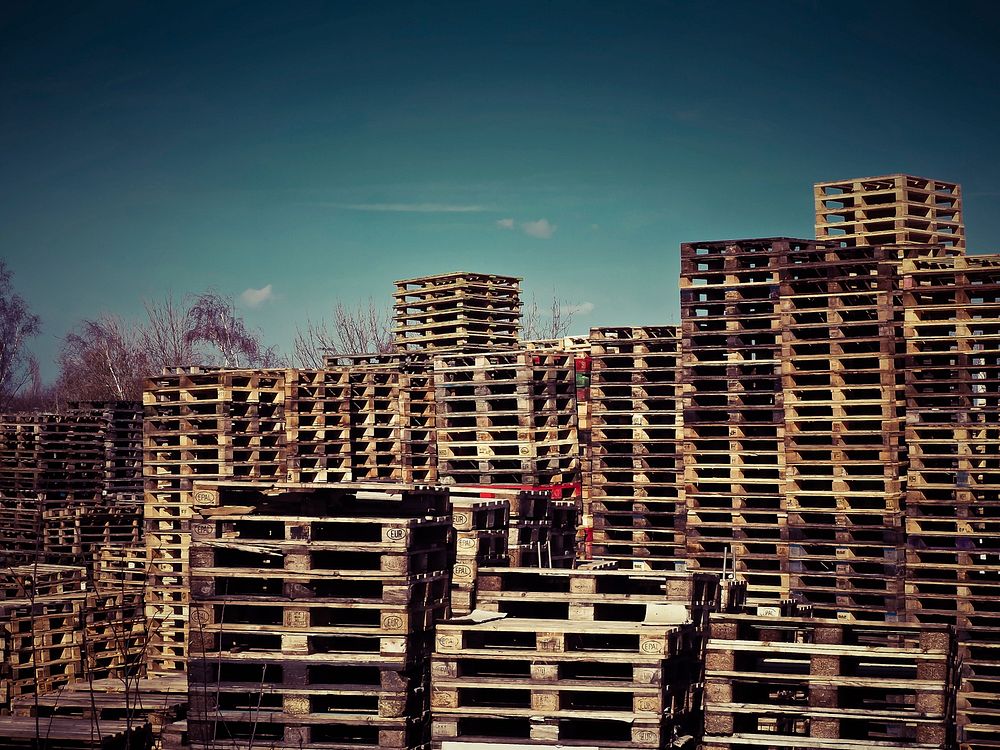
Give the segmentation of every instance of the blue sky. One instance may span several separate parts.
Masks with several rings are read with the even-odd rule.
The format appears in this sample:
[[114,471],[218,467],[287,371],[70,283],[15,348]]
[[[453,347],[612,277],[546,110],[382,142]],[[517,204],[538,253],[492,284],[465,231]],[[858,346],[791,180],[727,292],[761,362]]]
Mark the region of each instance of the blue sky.
[[287,348],[299,320],[325,316],[337,301],[389,300],[392,279],[462,269],[524,276],[527,294],[558,296],[581,308],[574,327],[677,321],[678,246],[681,241],[776,235],[812,236],[812,182],[901,171],[962,182],[970,249],[993,252],[1000,243],[1000,164],[996,127],[1000,114],[1000,53],[994,39],[1000,12],[996,3],[853,2],[693,3],[644,1],[414,2],[23,2],[11,0],[0,7],[0,252],[15,272],[15,284],[43,319],[45,334],[33,343],[48,376],[61,338],[78,320],[106,311],[137,317],[144,299],[211,288],[235,295],[271,287],[242,308],[270,342]]

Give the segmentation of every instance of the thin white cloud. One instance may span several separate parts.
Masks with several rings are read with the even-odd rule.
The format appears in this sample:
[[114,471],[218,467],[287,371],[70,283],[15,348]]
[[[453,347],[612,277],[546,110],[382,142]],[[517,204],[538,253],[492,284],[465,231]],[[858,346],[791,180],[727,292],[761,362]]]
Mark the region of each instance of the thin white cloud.
[[249,307],[255,308],[274,297],[272,286],[273,285],[269,284],[259,289],[249,288],[243,291],[240,296],[241,301]]
[[585,315],[591,313],[595,308],[594,303],[587,301],[580,303],[562,306],[562,311],[568,314],[576,315],[577,314]]
[[383,212],[419,213],[476,213],[490,210],[487,206],[479,205],[431,203],[364,203],[362,204],[332,204],[339,208],[356,211]]
[[520,224],[522,231],[526,234],[533,237],[543,239],[548,239],[552,237],[558,227],[544,218],[538,219],[540,220],[524,222]]
[[501,229],[508,230],[513,230],[515,226],[514,218],[504,218],[496,221],[496,225]]

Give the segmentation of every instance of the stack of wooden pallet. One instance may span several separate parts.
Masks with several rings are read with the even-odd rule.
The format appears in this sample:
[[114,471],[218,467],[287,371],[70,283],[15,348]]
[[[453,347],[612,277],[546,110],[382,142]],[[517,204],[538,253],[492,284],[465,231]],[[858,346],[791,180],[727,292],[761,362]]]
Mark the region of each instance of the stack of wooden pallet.
[[436,393],[438,476],[460,484],[498,484],[540,486],[579,482],[580,457],[578,439],[574,357],[563,353],[529,353],[523,351],[435,357],[434,364]]
[[523,569],[487,569],[480,572],[477,606],[484,611],[438,625],[432,675],[433,746],[473,743],[542,744],[595,747],[693,747],[698,717],[696,713],[699,647],[709,612],[719,605],[718,579],[713,576],[607,570],[584,571]]
[[433,483],[437,473],[433,374],[428,362],[411,363],[398,356],[346,357],[331,354],[322,370],[290,370],[286,372],[286,402],[289,482],[376,481],[405,481],[411,483]]
[[680,337],[676,327],[598,328],[591,330],[590,419],[592,424],[589,444],[590,508],[593,518],[595,557],[669,569],[684,555],[686,513],[684,502],[680,386]]
[[306,483],[349,481],[351,477],[351,389],[348,369],[332,367],[318,370],[289,370],[286,374],[285,410],[287,433],[287,477],[289,481]]
[[147,551],[145,543],[133,545],[111,545],[102,547],[95,552],[93,568],[93,581],[95,590],[102,593],[114,593],[122,591],[136,591],[143,592],[147,584]]
[[520,278],[458,272],[397,281],[394,296],[394,335],[397,351],[431,351],[468,350],[516,346],[520,329]]
[[927,748],[953,747],[955,664],[954,635],[947,626],[920,626],[877,623],[848,623],[827,619],[722,614],[712,616],[706,663],[704,750],[741,750],[745,748]]
[[84,564],[89,568],[96,552],[109,546],[116,547],[140,544],[143,538],[143,511],[141,506],[132,504],[118,505],[113,501],[94,506],[56,508],[43,511],[41,521],[41,551],[46,562],[57,564]]
[[551,507],[551,514],[550,537],[548,547],[548,559],[551,567],[566,568],[573,568],[577,560],[577,546],[580,523],[580,515],[577,500],[573,499],[552,500]]
[[433,368],[430,362],[402,364],[400,370],[400,409],[402,480],[407,483],[430,484],[436,483],[438,478],[435,389]]
[[83,621],[87,598],[85,572],[82,567],[35,564],[0,571],[0,647],[3,651],[2,671],[0,675],[0,708],[7,708],[10,700],[20,695],[41,694],[54,691],[82,675],[82,657]]
[[144,390],[145,536],[148,550],[149,584],[147,591],[147,615],[158,624],[150,644],[150,668],[156,674],[167,674],[184,670],[188,588],[186,576],[192,484],[197,479],[225,478],[246,480],[281,479],[285,477],[284,371],[237,371],[185,368],[146,380]]
[[9,697],[25,694],[43,694],[62,689],[73,681],[112,678],[118,680],[135,677],[143,671],[146,637],[142,592],[136,589],[111,592],[91,589],[88,585],[86,568],[77,566],[34,564],[9,569],[0,576],[0,628],[3,634],[3,647],[7,656],[4,693]]
[[[574,497],[578,489],[576,485],[558,486],[542,489],[482,485],[478,486],[451,486],[451,494],[456,499],[492,499],[503,500],[509,510],[509,516],[503,529],[506,538],[505,555],[514,567],[573,567],[576,557],[576,536],[578,529],[578,498]],[[554,501],[553,496],[567,497]]]
[[34,414],[0,415],[0,495],[9,500],[23,499],[42,508],[94,505],[101,499],[104,475],[104,443],[100,427],[96,420],[82,414]]
[[104,478],[105,450],[102,426],[88,415],[70,413],[65,415],[33,415],[23,418],[33,420],[38,426],[38,439],[35,445],[36,452],[32,460],[39,471],[37,489],[46,509],[59,507],[96,505],[102,496]]
[[780,238],[726,242],[686,243],[681,248],[682,389],[683,393],[684,469],[688,565],[697,569],[720,571],[731,566],[748,582],[753,595],[776,598],[787,597],[789,591],[784,462],[785,414],[782,399],[782,337],[778,294],[782,261],[790,251],[811,248],[815,243]]
[[452,521],[456,539],[456,557],[451,576],[451,612],[455,615],[466,615],[476,607],[475,586],[480,567],[500,567],[509,565],[508,548],[508,539],[510,519],[510,500],[506,497],[480,498],[470,494],[460,495],[452,493]]
[[901,389],[897,384],[894,285],[895,252],[890,248],[847,248],[804,245],[790,248],[779,262],[782,348],[782,387],[785,427],[785,462],[789,588],[811,604],[817,616],[895,622],[901,617],[903,606],[903,478]]
[[270,747],[336,746],[406,748],[425,746],[429,736],[428,709],[429,654],[434,623],[447,614],[453,537],[447,491],[388,484],[341,483],[327,486],[199,484],[192,530],[191,563],[192,606],[189,661],[190,707],[187,730],[193,748],[211,748],[220,743],[257,743]]
[[402,474],[401,447],[401,425],[400,410],[401,402],[400,371],[398,366],[377,364],[372,366],[358,364],[350,367],[351,460],[353,481],[400,481]]
[[42,745],[49,750],[133,750],[147,745],[151,740],[149,726],[143,723],[118,720],[108,720],[96,722],[72,716],[63,716],[37,719],[19,716],[0,718],[0,750],[35,750]]
[[83,666],[82,673],[86,679],[130,679],[145,672],[146,646],[148,641],[142,592],[133,590],[109,593],[91,592],[87,594],[83,622],[82,652]]
[[903,261],[900,269],[906,345],[906,444],[910,458],[906,499],[906,608],[909,619],[919,623],[951,622],[957,627],[962,668],[958,713],[960,739],[969,750],[1000,748],[1000,554],[1000,341],[1000,256],[910,258]]
[[964,249],[966,244],[962,212],[961,186],[955,183],[900,174],[818,183],[814,187],[816,237],[847,246],[876,246],[901,243],[924,244],[939,243],[944,246]]
[[134,408],[100,408],[78,404],[65,415],[47,414],[0,416],[0,545],[4,562],[10,566],[38,561],[53,564],[88,564],[95,545],[138,541],[141,531],[141,505],[137,505],[135,452],[141,452],[141,442],[136,433]]
[[141,504],[143,492],[142,455],[143,438],[142,433],[143,406],[140,402],[128,401],[106,401],[102,402],[72,402],[67,406],[71,412],[96,421],[99,425],[104,446],[104,462],[102,486],[104,496],[116,504]]

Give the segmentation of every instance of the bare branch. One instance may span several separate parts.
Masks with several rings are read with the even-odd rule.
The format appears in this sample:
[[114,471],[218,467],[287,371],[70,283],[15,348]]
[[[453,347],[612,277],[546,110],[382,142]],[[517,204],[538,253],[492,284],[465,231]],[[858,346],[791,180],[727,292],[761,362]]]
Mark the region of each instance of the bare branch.
[[573,321],[575,314],[571,305],[564,300],[559,300],[554,291],[548,309],[544,314],[536,298],[533,294],[530,301],[524,305],[522,316],[522,335],[524,340],[537,340],[561,338],[567,334]]
[[37,365],[24,348],[27,340],[38,335],[41,330],[40,318],[31,312],[25,300],[14,292],[11,273],[4,260],[0,259],[0,411],[6,410],[22,388],[37,375]]
[[204,356],[197,346],[195,332],[195,322],[190,305],[180,305],[171,294],[158,301],[144,301],[147,320],[141,331],[142,346],[156,373],[167,367],[171,367],[203,364]]
[[186,335],[186,342],[193,346],[203,342],[214,347],[221,359],[216,363],[228,368],[249,368],[278,366],[282,363],[275,347],[267,347],[263,344],[260,332],[247,328],[244,319],[238,314],[233,298],[210,290],[194,296],[189,313],[192,324]]
[[338,344],[337,349],[339,353],[348,354],[379,353],[390,353],[394,348],[390,314],[380,309],[373,299],[369,297],[367,304],[363,303],[354,308],[349,308],[339,301],[334,310],[334,327]]
[[304,328],[298,326],[293,341],[293,357],[295,364],[303,368],[318,369],[324,366],[324,352],[333,353],[337,351],[335,335],[330,332],[327,323],[322,320],[316,323],[307,319]]
[[141,400],[142,378],[150,373],[150,364],[140,344],[142,334],[140,328],[113,315],[105,314],[94,320],[85,320],[65,338],[59,357],[60,372],[59,383],[60,396],[68,400]]

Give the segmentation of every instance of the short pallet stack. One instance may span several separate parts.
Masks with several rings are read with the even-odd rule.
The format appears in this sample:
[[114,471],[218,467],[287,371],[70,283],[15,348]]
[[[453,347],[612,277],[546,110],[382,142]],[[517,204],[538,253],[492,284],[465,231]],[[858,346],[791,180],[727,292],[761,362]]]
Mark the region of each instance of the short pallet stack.
[[[493,485],[477,486],[452,486],[451,493],[456,501],[480,498],[503,500],[510,513],[503,530],[506,540],[504,555],[513,567],[573,567],[576,560],[576,538],[579,520],[577,490],[577,485],[557,486],[546,489],[526,489]],[[571,496],[564,499],[552,499],[565,495]]]
[[964,249],[966,242],[962,211],[961,186],[955,183],[909,175],[895,174],[819,183],[814,186],[816,235],[819,239],[833,241],[849,247],[902,243],[939,244]]
[[19,696],[50,693],[81,677],[84,664],[82,651],[84,620],[87,598],[85,572],[83,567],[34,564],[20,567],[9,568],[0,575],[0,648],[3,652],[2,669],[0,673],[0,709],[6,710],[11,700]]
[[686,516],[681,448],[683,436],[680,391],[680,336],[676,327],[592,328],[591,335],[590,419],[591,427],[589,448],[590,502],[594,530],[593,557],[665,569],[670,568],[684,556]]
[[682,574],[522,569],[481,570],[477,607],[497,612],[438,624],[432,674],[433,747],[459,747],[467,743],[489,743],[602,747],[694,747],[700,648],[709,611],[718,606],[718,580],[711,575],[686,576]]
[[[23,696],[14,700],[11,707],[11,718],[0,720],[0,736],[9,737],[4,730],[26,736],[34,729],[34,717],[41,717],[43,734],[49,728],[45,723],[50,719],[54,720],[53,732],[44,743],[44,747],[62,750],[81,750],[85,748],[132,748],[159,747],[157,743],[164,726],[185,714],[187,697],[186,681],[180,678],[141,679],[125,682],[118,679],[106,679],[71,683],[57,693],[40,696]],[[124,737],[130,734],[126,745]],[[9,747],[0,743],[0,749]]]
[[394,336],[396,349],[401,352],[412,351],[427,352],[482,349],[517,346],[521,309],[520,278],[459,272],[397,281],[394,296]]
[[451,614],[464,616],[476,608],[475,586],[478,573],[481,567],[500,567],[509,565],[508,540],[510,517],[510,498],[480,498],[473,495],[457,495],[452,493],[452,521],[456,539],[456,557],[451,576]]
[[192,619],[189,662],[190,710],[186,729],[193,749],[252,742],[271,748],[338,747],[419,748],[429,741],[428,693],[430,640],[435,622],[447,615],[453,537],[447,491],[390,484],[340,483],[321,487],[302,485],[198,485],[191,552]]
[[706,663],[704,750],[835,748],[937,749],[952,747],[954,724],[954,636],[947,626],[920,626],[877,623],[848,623],[827,619],[725,614],[712,616]]

